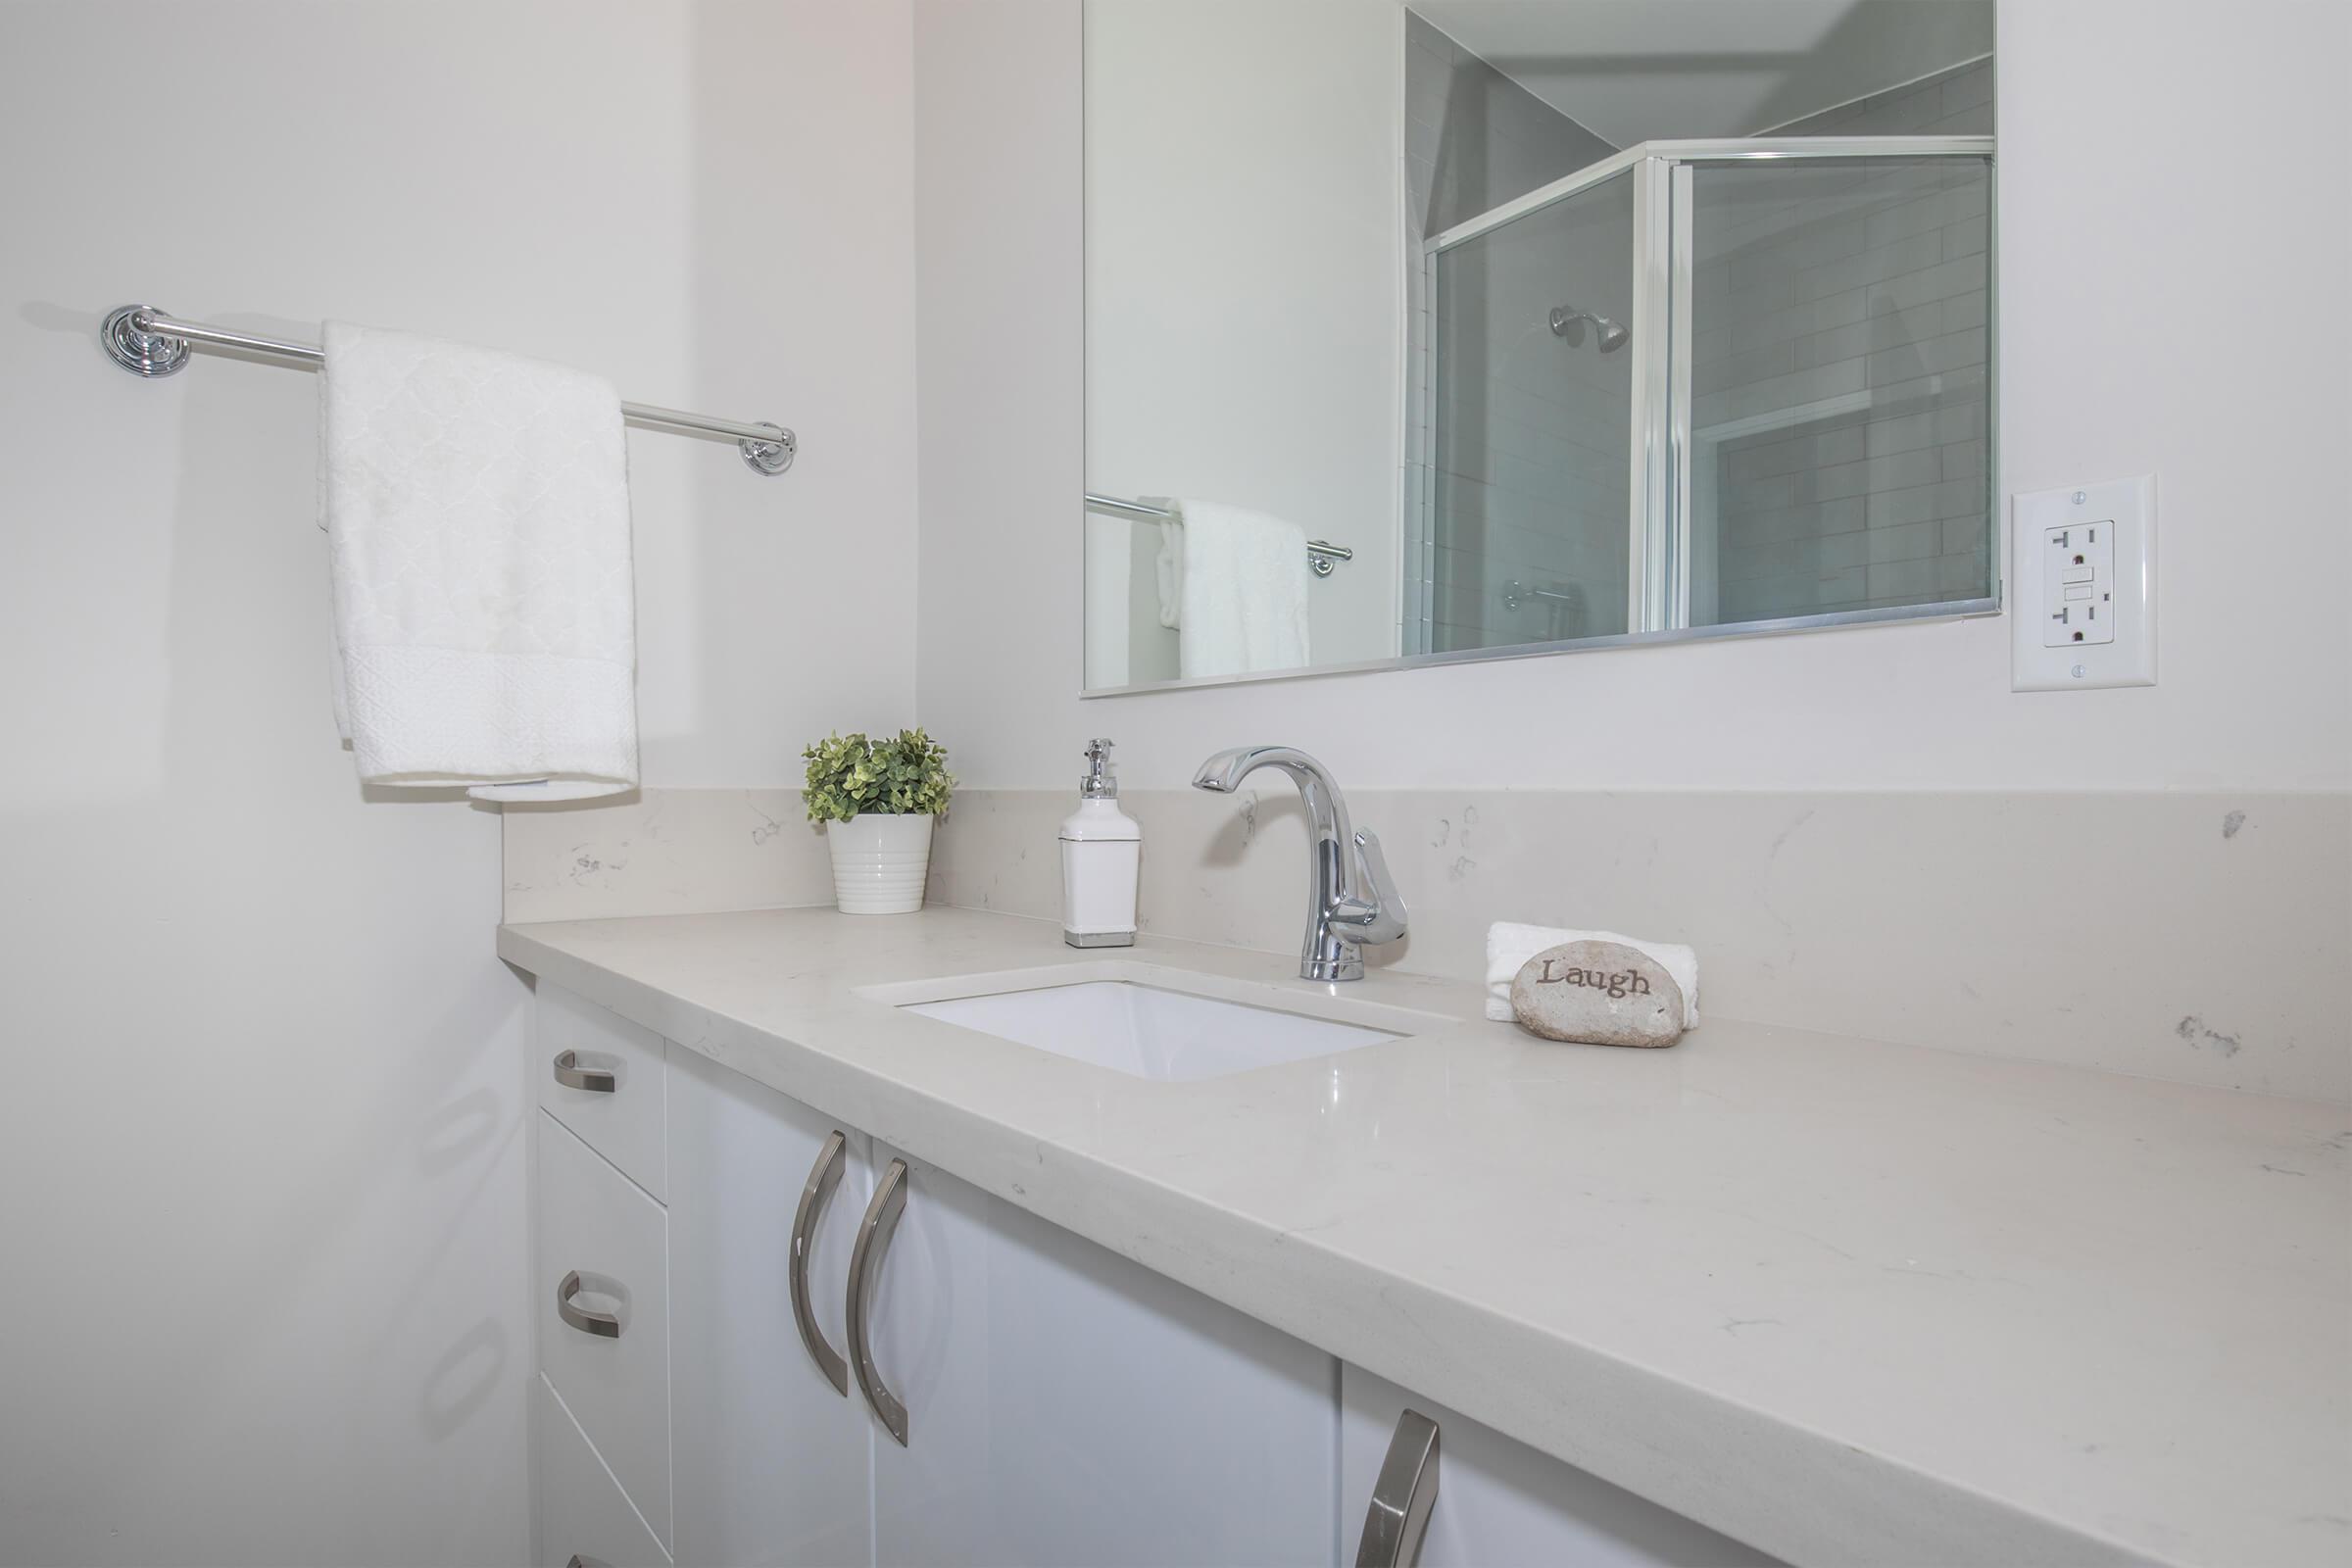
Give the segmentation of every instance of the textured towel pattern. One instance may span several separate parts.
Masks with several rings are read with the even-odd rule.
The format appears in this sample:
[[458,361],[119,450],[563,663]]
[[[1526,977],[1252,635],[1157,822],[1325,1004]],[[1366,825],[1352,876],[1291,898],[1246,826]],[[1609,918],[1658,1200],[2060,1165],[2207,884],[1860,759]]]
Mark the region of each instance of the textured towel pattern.
[[617,395],[602,378],[513,355],[329,321],[324,330],[321,476],[334,600],[341,710],[363,780],[388,785],[466,785],[488,799],[556,799],[615,793],[637,781],[632,581],[624,443]]
[[1180,673],[1184,678],[1300,668],[1308,664],[1309,568],[1302,526],[1262,513],[1212,501],[1187,499],[1181,502],[1182,524],[1165,530],[1160,564],[1163,607],[1171,585],[1179,607],[1176,620],[1162,616],[1162,624],[1180,626]]

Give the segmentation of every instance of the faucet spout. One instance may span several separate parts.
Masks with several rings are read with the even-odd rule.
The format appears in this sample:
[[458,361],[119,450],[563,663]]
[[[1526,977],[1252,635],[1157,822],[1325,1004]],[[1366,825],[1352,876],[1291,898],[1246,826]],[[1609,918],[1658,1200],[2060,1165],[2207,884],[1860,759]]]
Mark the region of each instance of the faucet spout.
[[1307,925],[1301,953],[1300,977],[1321,982],[1362,978],[1361,943],[1395,941],[1406,932],[1406,910],[1392,881],[1376,835],[1353,828],[1345,799],[1330,771],[1305,753],[1279,745],[1236,748],[1213,755],[1196,772],[1194,787],[1217,793],[1234,793],[1245,778],[1260,768],[1273,767],[1287,774],[1298,788],[1309,817],[1311,835]]

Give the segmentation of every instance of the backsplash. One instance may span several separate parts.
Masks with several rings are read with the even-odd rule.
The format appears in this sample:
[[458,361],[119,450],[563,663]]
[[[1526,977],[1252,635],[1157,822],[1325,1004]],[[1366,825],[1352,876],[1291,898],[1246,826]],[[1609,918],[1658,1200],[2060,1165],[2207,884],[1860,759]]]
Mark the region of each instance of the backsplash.
[[[1613,793],[1362,790],[1348,794],[1356,824],[1378,832],[1412,918],[1405,942],[1367,950],[1368,961],[1477,980],[1487,924],[1497,919],[1605,928],[1697,947],[1707,1015],[2278,1094],[2352,1100],[2352,980],[2340,958],[2352,939],[2352,895],[2339,870],[2352,857],[2352,810],[2340,793]],[[825,904],[831,895],[826,850],[792,790],[650,790],[621,804],[506,810],[506,919],[527,921]],[[1307,833],[1297,796],[1271,781],[1230,798],[1190,791],[1127,790],[1120,804],[1145,826],[1140,923],[1146,932],[1254,949],[1295,950],[1303,921]],[[1056,825],[1071,808],[1069,792],[962,790],[936,838],[931,900],[1054,920],[1059,911]]]
[[544,806],[509,806],[503,812],[504,917],[509,923],[794,906],[830,902],[833,887],[823,835],[808,823],[799,789],[648,789],[621,798]]
[[[2352,1099],[2352,980],[2340,958],[2352,941],[2352,894],[2340,874],[2352,852],[2352,811],[2341,794],[1690,793],[1365,791],[1348,793],[1355,824],[1377,831],[1412,920],[1405,942],[1367,950],[1368,962],[1478,979],[1487,925],[1496,919],[1601,928],[1696,947],[1705,1014],[2278,1094]],[[1259,949],[1295,950],[1303,924],[1307,831],[1297,796],[1277,779],[1231,799],[1191,791],[1126,791],[1121,806],[1145,827],[1140,924],[1147,932]],[[961,792],[935,847],[931,888],[936,901],[1054,918],[1059,913],[1054,825],[1069,808],[1065,792]]]

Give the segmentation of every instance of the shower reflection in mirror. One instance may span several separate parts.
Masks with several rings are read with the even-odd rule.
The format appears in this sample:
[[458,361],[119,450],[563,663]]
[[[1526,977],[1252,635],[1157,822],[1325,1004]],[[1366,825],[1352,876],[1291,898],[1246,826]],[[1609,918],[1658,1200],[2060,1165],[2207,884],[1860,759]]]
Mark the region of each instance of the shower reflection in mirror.
[[[1086,13],[1086,489],[1245,518],[1244,544],[1099,515],[1085,523],[1088,690],[1165,684],[1190,666],[1153,581],[1197,567],[1191,592],[1237,616],[1302,616],[1299,634],[1250,646],[1304,650],[1316,669],[1484,657],[1573,645],[1979,612],[1996,609],[1990,485],[1993,6],[1989,0],[1853,0],[1826,7],[1757,6],[1729,38],[1681,8],[1625,0],[1293,7],[1089,0]],[[1246,533],[1261,527],[1350,547],[1349,568],[1315,580]],[[1214,117],[1134,113],[1134,106],[1207,95]]]

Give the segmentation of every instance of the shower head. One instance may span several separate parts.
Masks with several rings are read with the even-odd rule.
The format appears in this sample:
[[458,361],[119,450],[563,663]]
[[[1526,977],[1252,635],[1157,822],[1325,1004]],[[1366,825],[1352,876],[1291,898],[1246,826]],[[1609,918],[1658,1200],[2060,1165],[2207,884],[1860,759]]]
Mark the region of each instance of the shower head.
[[1597,350],[1604,354],[1612,353],[1624,346],[1630,338],[1630,329],[1622,323],[1589,311],[1560,306],[1549,311],[1548,321],[1551,332],[1574,345],[1582,346],[1589,325],[1597,333]]

